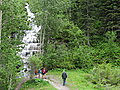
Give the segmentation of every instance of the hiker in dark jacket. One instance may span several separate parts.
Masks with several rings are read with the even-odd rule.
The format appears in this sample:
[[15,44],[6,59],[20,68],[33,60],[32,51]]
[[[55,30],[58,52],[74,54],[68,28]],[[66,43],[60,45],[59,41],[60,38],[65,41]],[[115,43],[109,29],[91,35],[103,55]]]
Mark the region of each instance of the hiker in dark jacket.
[[65,85],[66,81],[67,75],[65,71],[66,70],[63,70],[62,75],[63,83],[63,87]]

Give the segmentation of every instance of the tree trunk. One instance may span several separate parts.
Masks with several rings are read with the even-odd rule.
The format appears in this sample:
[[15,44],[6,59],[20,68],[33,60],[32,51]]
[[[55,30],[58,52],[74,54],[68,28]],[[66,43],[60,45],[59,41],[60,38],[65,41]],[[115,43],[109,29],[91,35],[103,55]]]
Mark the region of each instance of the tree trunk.
[[12,74],[11,74],[9,79],[9,83],[8,90],[11,90],[12,86]]
[[[87,33],[86,37],[87,35],[87,45],[91,46],[90,45],[90,34],[89,23],[88,25],[89,22],[87,18],[87,24],[88,26],[87,25],[87,30],[86,35]],[[88,15],[89,10],[88,5],[88,3],[89,5],[88,0],[87,1],[87,17],[88,19],[89,17],[89,13]]]
[[[0,10],[0,45],[1,43],[1,36],[2,24],[2,10]],[[2,5],[2,0],[0,0],[0,5]]]
[[40,39],[39,37],[40,41],[39,39],[40,47],[40,55],[42,52],[42,28],[40,31],[40,37],[39,35]]
[[43,48],[44,48],[45,36],[45,30],[43,28],[43,34],[42,43],[42,55],[44,53],[44,49]]
[[89,34],[89,28],[87,31],[87,45],[91,46],[90,45],[90,34],[89,36],[90,32]]

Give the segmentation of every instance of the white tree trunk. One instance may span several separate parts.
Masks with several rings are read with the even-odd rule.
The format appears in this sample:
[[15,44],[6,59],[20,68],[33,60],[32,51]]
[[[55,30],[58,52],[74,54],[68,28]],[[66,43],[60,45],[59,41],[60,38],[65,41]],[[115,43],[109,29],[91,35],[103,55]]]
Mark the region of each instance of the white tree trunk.
[[43,35],[42,42],[42,55],[44,53],[44,49],[43,48],[44,48],[45,36],[45,30],[43,30]]
[[40,31],[40,36],[38,37],[40,37],[39,41],[40,45],[40,55],[42,52],[42,28]]

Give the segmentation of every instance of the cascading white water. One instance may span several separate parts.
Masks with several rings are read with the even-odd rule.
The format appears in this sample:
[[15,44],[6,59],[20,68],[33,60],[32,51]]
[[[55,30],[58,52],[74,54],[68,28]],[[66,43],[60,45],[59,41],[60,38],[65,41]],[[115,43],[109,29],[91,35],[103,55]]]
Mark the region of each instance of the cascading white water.
[[30,70],[29,66],[27,65],[29,65],[27,59],[31,56],[40,51],[39,48],[40,48],[40,44],[38,39],[37,38],[37,34],[41,28],[41,26],[37,27],[39,26],[35,25],[35,23],[34,18],[35,18],[34,14],[30,11],[29,6],[29,5],[27,2],[25,7],[27,11],[28,15],[28,21],[30,21],[30,25],[29,26],[33,29],[29,30],[25,30],[25,36],[24,34],[22,42],[25,44],[19,45],[24,47],[21,52],[18,53],[18,55],[22,58],[21,62],[22,61],[24,65],[24,69],[20,72],[24,75],[21,76],[26,77],[29,75],[26,73],[26,72]]

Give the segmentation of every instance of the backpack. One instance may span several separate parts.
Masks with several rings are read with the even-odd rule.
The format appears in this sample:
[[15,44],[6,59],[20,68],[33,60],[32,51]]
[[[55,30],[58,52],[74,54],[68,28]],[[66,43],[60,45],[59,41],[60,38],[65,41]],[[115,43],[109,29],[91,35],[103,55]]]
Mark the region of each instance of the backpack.
[[38,73],[40,73],[41,72],[39,68]]
[[35,69],[35,73],[38,73],[37,69],[36,71]]

